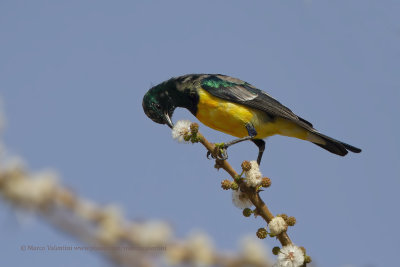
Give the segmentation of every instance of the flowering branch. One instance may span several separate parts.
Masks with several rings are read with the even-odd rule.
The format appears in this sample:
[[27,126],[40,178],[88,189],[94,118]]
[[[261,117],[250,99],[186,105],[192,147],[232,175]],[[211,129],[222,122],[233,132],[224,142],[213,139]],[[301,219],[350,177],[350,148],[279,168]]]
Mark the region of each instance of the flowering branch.
[[[243,170],[241,174],[237,173],[227,160],[221,160],[221,145],[210,143],[198,130],[199,127],[197,123],[191,123],[188,121],[178,121],[172,131],[173,138],[182,141],[195,143],[200,142],[215,159],[215,168],[219,169],[222,168],[232,177],[234,181],[224,180],[221,187],[226,190],[230,189],[234,190],[233,195],[234,204],[240,208],[244,208],[243,215],[248,217],[253,213],[262,217],[269,226],[270,232],[269,234],[265,228],[258,229],[257,236],[262,239],[269,235],[278,239],[282,245],[282,249],[274,246],[273,253],[278,256],[278,266],[306,266],[307,263],[311,262],[311,258],[307,255],[304,248],[295,246],[292,242],[287,233],[288,226],[293,226],[296,221],[294,217],[288,217],[285,213],[275,217],[261,198],[259,194],[261,187],[269,187],[271,183],[270,179],[266,177],[261,179],[261,174],[255,161],[253,162],[243,161],[242,166]],[[248,201],[256,207],[254,211],[250,210],[247,206],[251,206]],[[243,174],[247,174],[245,178],[242,177]]]
[[172,231],[168,224],[163,222],[151,222],[140,223],[124,219],[121,211],[118,207],[109,205],[102,206],[79,196],[60,184],[54,173],[48,172],[30,173],[23,165],[18,162],[4,164],[0,161],[0,197],[14,207],[39,215],[56,228],[76,238],[88,246],[77,246],[83,250],[98,251],[115,265],[130,267],[147,267],[156,266],[160,259],[167,265],[219,266],[223,267],[248,266],[260,267],[271,266],[269,259],[265,256],[263,247],[256,240],[248,239],[242,243],[243,251],[235,255],[222,253],[215,250],[209,237],[201,233],[191,235],[187,240],[172,239]]
[[[258,191],[253,187],[249,187],[241,178],[237,182],[239,186],[241,191],[245,193],[256,208],[258,214],[268,223],[275,217],[268,208],[264,201],[261,198]],[[223,169],[235,180],[239,175],[232,167],[227,160],[216,159],[216,166]],[[216,157],[217,155],[216,146],[208,141],[199,131],[198,134],[199,141],[202,145],[206,147],[206,149]],[[283,246],[285,246],[293,243],[286,232],[283,232],[276,236]]]

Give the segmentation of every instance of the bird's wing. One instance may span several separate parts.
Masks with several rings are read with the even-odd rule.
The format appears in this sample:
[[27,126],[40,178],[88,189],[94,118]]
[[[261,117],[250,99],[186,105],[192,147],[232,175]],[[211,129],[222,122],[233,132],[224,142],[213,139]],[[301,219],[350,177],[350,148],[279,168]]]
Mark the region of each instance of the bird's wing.
[[273,117],[282,117],[297,123],[305,128],[309,129],[313,127],[311,123],[296,115],[289,109],[268,94],[261,90],[256,88],[250,84],[241,80],[228,76],[217,74],[219,75],[209,75],[202,79],[200,84],[202,88],[214,96],[219,98],[246,106],[266,112],[269,115]]

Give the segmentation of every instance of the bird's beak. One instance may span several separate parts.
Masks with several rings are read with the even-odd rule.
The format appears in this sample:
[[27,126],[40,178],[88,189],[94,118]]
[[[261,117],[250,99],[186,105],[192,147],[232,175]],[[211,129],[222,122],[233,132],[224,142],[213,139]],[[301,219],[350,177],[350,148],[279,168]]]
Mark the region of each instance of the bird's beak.
[[172,129],[174,125],[173,124],[171,120],[171,119],[167,113],[164,113],[164,119],[167,125]]

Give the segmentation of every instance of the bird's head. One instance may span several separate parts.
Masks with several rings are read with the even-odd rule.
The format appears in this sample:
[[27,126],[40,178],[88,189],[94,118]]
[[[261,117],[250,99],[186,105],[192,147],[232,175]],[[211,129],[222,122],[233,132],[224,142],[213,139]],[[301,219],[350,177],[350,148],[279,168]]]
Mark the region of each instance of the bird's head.
[[172,115],[175,109],[175,106],[172,99],[169,94],[168,88],[165,84],[161,84],[151,88],[145,95],[142,103],[143,109],[146,115],[155,122],[161,124],[167,124],[171,129],[173,126],[171,119]]

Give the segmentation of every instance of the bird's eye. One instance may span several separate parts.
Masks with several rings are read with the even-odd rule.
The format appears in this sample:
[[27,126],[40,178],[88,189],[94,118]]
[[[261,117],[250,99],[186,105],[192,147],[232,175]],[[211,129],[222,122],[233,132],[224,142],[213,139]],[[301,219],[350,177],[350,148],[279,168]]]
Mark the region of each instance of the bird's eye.
[[161,108],[160,104],[156,103],[153,103],[153,105],[156,109],[160,110]]

